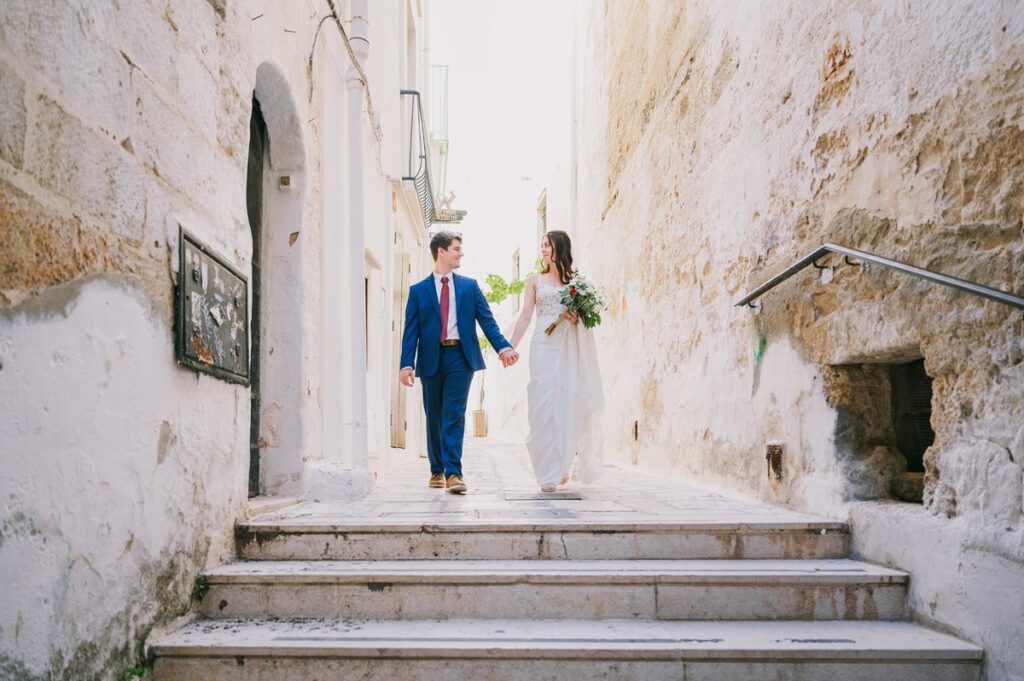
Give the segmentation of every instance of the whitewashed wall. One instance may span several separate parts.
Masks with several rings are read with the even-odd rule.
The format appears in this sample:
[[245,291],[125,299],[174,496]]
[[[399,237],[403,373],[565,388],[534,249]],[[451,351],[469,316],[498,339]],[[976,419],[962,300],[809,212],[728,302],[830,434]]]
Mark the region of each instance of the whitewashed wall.
[[[0,437],[0,571],[6,582],[0,602],[0,676],[6,678],[115,679],[140,662],[146,632],[187,612],[196,575],[232,557],[233,524],[246,513],[249,436],[249,390],[175,366],[171,327],[179,223],[247,273],[252,249],[245,194],[251,96],[255,88],[267,122],[271,155],[266,189],[263,480],[265,490],[279,495],[303,491],[307,466],[338,450],[341,437],[326,426],[344,420],[344,350],[362,326],[335,312],[335,302],[349,300],[343,279],[332,276],[348,265],[347,163],[344,72],[348,64],[334,25],[323,25],[311,72],[307,64],[318,19],[328,11],[322,0],[283,3],[265,0],[12,1],[0,5]],[[371,84],[387,142],[379,165],[365,115],[366,245],[384,266],[394,222],[386,220],[401,138],[393,110],[403,78],[396,55],[405,50],[404,0],[371,3]],[[371,391],[374,446],[387,442],[387,389]],[[375,354],[366,380],[385,386],[392,369]],[[338,496],[365,492],[370,473],[355,470]],[[386,346],[391,318],[377,314],[370,333]],[[375,274],[381,300],[390,297],[389,271]],[[280,174],[293,177],[292,192],[275,189]]]

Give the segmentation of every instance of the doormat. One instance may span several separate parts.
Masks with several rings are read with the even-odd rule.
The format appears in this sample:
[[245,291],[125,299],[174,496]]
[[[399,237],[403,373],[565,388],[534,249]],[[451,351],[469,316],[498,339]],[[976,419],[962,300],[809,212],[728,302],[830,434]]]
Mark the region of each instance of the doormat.
[[543,500],[578,501],[583,499],[581,493],[572,491],[555,492],[538,492],[534,493],[520,492],[509,492],[505,493],[505,500],[510,501]]

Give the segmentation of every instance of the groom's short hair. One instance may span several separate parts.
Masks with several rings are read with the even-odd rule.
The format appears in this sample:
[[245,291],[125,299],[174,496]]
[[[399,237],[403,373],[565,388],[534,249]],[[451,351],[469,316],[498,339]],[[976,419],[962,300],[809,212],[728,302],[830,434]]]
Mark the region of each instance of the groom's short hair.
[[457,241],[462,242],[462,238],[460,234],[447,230],[443,230],[436,233],[432,238],[430,242],[430,249],[434,260],[436,261],[440,249],[448,250],[453,241]]

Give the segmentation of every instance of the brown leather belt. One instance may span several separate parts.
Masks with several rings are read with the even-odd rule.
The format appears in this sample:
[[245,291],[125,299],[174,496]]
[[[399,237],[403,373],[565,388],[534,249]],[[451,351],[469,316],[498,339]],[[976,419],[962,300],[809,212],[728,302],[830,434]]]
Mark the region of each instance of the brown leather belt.
[[449,339],[440,342],[442,346],[455,346],[460,344],[460,339]]

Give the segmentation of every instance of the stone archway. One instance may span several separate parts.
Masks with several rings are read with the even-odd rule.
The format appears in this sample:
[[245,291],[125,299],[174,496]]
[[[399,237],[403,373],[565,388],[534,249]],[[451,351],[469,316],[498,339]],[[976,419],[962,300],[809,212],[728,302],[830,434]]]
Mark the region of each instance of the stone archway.
[[307,341],[303,321],[304,282],[301,232],[303,214],[305,150],[300,118],[286,77],[277,65],[267,62],[258,67],[255,78],[253,116],[259,115],[265,128],[266,142],[261,168],[259,224],[253,226],[253,294],[253,321],[259,325],[253,332],[253,359],[256,378],[251,429],[254,455],[258,456],[258,483],[252,492],[281,494],[298,492],[302,485],[304,436],[303,419],[303,349]]

